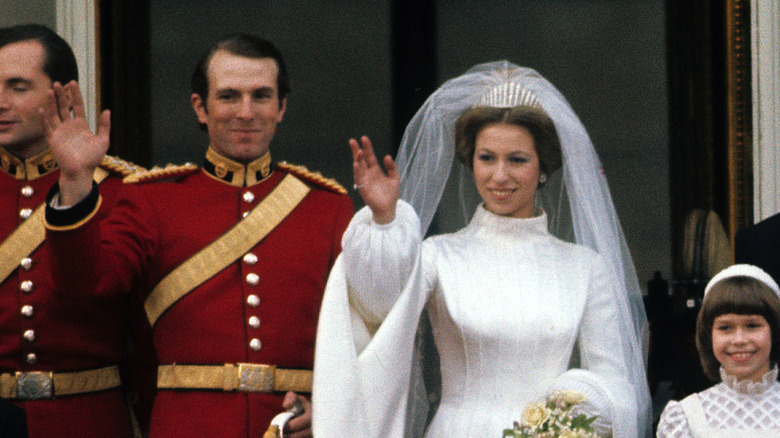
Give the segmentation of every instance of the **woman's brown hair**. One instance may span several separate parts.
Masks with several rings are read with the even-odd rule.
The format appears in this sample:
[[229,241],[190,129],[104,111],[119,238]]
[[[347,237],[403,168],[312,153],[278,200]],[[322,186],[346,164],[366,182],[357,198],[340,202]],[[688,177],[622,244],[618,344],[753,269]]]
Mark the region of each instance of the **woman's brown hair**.
[[455,131],[455,153],[459,160],[470,169],[473,169],[473,160],[476,138],[480,131],[487,126],[495,124],[507,124],[525,127],[531,134],[534,140],[534,146],[540,161],[540,170],[547,175],[562,167],[562,158],[560,141],[552,119],[541,109],[525,105],[508,108],[482,107],[475,107],[468,110],[457,120]]

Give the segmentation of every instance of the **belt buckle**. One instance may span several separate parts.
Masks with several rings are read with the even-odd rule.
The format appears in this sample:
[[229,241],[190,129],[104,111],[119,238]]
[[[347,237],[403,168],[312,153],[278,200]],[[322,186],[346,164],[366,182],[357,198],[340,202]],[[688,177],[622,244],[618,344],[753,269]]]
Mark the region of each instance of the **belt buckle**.
[[54,393],[53,388],[53,372],[33,371],[31,372],[16,372],[15,374],[17,385],[17,394],[16,398],[24,400],[32,400],[49,399],[53,398]]
[[274,388],[275,371],[276,367],[272,365],[245,363],[238,363],[239,381],[238,390],[246,392],[273,392]]

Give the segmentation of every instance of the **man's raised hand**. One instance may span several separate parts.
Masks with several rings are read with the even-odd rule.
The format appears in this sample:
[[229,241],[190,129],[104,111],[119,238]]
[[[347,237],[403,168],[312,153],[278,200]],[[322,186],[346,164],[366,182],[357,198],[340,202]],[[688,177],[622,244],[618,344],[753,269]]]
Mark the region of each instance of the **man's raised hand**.
[[55,82],[49,95],[47,106],[40,111],[47,141],[55,159],[60,167],[60,205],[65,206],[73,205],[88,195],[91,189],[94,170],[101,162],[109,146],[110,122],[110,113],[107,109],[101,113],[96,134],[91,131],[86,119],[83,98],[77,82],[73,81],[65,85]]

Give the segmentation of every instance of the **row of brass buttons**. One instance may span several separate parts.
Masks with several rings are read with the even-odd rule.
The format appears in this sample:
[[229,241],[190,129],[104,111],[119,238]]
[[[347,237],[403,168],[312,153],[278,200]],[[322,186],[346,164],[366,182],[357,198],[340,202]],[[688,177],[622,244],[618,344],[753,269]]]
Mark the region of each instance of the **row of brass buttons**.
[[[259,261],[256,255],[250,252],[244,255],[243,260],[244,263],[249,266],[254,266]],[[260,276],[255,273],[250,273],[246,275],[246,281],[249,286],[257,286],[260,282]],[[257,294],[252,294],[247,297],[247,304],[252,308],[258,308],[260,304],[260,298]],[[251,329],[259,329],[261,321],[259,317],[255,315],[251,315],[248,319],[247,323]],[[249,346],[251,350],[256,352],[262,350],[262,341],[258,338],[252,338],[249,342]],[[243,200],[248,204],[252,204],[254,202],[255,198],[254,194],[249,191],[245,191],[242,196]],[[245,217],[248,213],[247,211],[243,216]]]
[[[35,311],[34,306],[27,304],[23,304],[20,309],[20,314],[27,319],[31,319],[34,315]],[[34,283],[29,280],[25,280],[20,283],[20,291],[28,295],[32,293],[34,289]],[[32,329],[27,329],[22,332],[22,338],[32,344],[36,339],[36,332]],[[31,257],[26,257],[20,261],[20,268],[29,272],[33,266],[33,261]],[[36,191],[30,186],[25,186],[21,188],[21,195],[26,198],[32,197]],[[19,213],[19,217],[23,220],[27,219],[33,214],[33,209],[29,208],[22,208]],[[31,352],[27,354],[26,359],[27,363],[31,365],[37,363],[37,355]]]

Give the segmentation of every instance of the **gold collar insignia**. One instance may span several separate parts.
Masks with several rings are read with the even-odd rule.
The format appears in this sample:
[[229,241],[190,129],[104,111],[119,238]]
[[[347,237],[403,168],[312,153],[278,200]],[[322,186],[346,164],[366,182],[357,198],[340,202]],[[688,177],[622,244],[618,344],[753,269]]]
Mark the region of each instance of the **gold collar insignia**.
[[209,148],[206,154],[203,168],[207,173],[213,177],[236,187],[252,186],[266,178],[271,174],[271,159],[270,152],[268,152],[256,160],[246,165],[240,163],[225,157],[217,153],[213,149]]
[[25,160],[21,160],[0,146],[0,170],[11,175],[18,180],[34,180],[49,173],[57,168],[57,165],[50,150],[47,150]]

